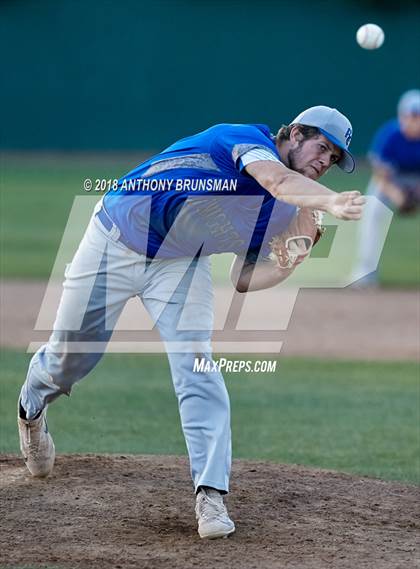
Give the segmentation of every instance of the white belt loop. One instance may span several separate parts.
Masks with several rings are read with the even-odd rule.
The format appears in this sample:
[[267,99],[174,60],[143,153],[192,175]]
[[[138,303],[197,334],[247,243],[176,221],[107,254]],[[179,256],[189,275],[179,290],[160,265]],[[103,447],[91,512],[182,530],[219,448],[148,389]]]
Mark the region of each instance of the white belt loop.
[[109,233],[109,237],[113,240],[117,242],[121,234],[119,228],[113,223],[112,227]]
[[99,223],[110,239],[116,242],[119,240],[121,234],[120,230],[110,217],[107,212],[103,205],[103,198],[96,204],[94,210],[94,216],[96,217],[98,213],[102,210],[103,213],[107,218],[112,225],[111,229],[109,231],[101,222],[98,218]]

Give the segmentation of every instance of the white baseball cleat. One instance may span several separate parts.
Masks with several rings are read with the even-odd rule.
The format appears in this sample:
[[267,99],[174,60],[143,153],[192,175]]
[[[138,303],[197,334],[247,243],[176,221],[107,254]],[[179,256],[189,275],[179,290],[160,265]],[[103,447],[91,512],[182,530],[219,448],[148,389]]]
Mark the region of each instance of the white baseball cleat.
[[48,430],[46,419],[46,408],[41,412],[40,416],[33,420],[28,420],[22,417],[22,409],[19,401],[18,406],[18,423],[20,443],[20,448],[27,467],[31,474],[35,477],[45,477],[49,475],[53,468],[55,457],[55,448],[53,440]]
[[210,488],[201,488],[197,495],[195,511],[198,522],[198,532],[201,538],[206,538],[210,539],[226,537],[235,531],[235,526],[233,522],[229,517],[226,507],[223,502],[223,497],[217,490]]

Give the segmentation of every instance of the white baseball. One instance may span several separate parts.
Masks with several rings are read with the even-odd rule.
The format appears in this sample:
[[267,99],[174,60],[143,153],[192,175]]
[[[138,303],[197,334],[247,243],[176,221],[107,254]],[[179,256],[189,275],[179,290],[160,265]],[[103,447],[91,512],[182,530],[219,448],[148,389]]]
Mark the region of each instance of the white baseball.
[[358,30],[356,36],[356,40],[360,47],[371,50],[381,47],[384,41],[385,37],[384,33],[381,27],[375,24],[370,23],[361,26]]

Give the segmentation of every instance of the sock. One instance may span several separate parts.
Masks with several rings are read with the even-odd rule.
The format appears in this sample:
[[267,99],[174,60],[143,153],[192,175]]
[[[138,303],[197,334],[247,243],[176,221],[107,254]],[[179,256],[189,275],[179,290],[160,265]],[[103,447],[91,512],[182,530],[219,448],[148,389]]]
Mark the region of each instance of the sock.
[[222,495],[226,494],[226,492],[225,491],[221,491],[213,487],[205,486],[199,486],[197,489],[197,494],[201,489],[208,490],[213,490],[217,492]]
[[[26,412],[22,405],[20,401],[19,402],[19,417],[24,420],[27,420],[27,417]],[[32,421],[38,419],[40,416],[42,412],[42,410],[41,410],[31,419]]]

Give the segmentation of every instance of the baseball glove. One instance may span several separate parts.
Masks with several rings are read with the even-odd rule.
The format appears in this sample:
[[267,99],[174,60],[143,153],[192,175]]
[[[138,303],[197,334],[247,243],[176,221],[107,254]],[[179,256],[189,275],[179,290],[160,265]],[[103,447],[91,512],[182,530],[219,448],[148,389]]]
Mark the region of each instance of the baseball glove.
[[291,222],[286,230],[281,234],[273,237],[269,244],[271,249],[270,258],[276,261],[279,267],[283,269],[289,269],[301,263],[309,254],[312,248],[318,241],[325,231],[322,222],[323,213],[317,210],[313,210],[308,208],[301,208]]
[[415,213],[419,209],[420,205],[420,186],[416,186],[418,187],[413,187],[405,188],[404,195],[404,203],[400,206],[399,213],[405,215],[409,215]]

